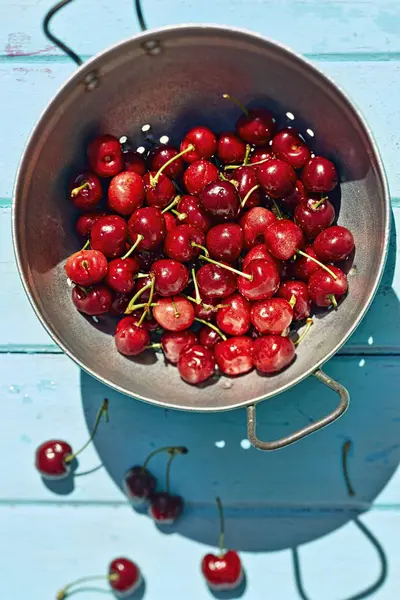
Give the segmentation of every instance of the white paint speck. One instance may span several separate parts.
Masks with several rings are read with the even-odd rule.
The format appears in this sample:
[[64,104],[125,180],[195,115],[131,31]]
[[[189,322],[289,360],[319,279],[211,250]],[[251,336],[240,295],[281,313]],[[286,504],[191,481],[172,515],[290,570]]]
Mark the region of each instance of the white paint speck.
[[251,446],[251,444],[249,440],[247,439],[242,439],[240,443],[241,447],[246,450],[250,448]]
[[371,335],[368,339],[368,343],[369,345],[373,345],[374,341],[373,335],[372,337]]
[[220,440],[215,442],[215,446],[218,448],[224,448],[226,444],[224,440]]
[[359,362],[359,367],[364,367],[366,363],[365,359],[361,359]]

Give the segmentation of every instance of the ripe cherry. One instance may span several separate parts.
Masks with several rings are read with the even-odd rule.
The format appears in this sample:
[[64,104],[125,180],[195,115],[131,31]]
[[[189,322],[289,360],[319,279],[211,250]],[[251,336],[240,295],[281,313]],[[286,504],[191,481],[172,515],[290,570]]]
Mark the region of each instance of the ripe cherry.
[[178,362],[178,368],[180,375],[185,382],[192,384],[196,384],[204,382],[214,374],[215,370],[215,361],[213,352],[208,348],[199,344],[196,344],[184,351],[181,355]]
[[317,259],[313,246],[309,246],[305,248],[304,253],[309,256],[298,256],[295,262],[295,274],[296,278],[300,279],[307,282],[312,273],[319,269],[321,267],[311,259]]
[[117,292],[124,294],[129,294],[133,289],[135,284],[134,275],[139,272],[139,265],[137,259],[130,257],[125,258],[118,258],[111,261],[108,266],[108,271],[105,282],[110,288]]
[[286,299],[290,304],[294,295],[296,301],[293,307],[293,320],[302,320],[307,318],[310,316],[311,306],[310,298],[307,286],[303,281],[298,281],[295,280],[291,281],[286,281],[281,284],[277,292],[277,296]]
[[281,203],[284,209],[290,212],[293,212],[297,206],[301,203],[306,201],[307,197],[307,193],[304,185],[301,180],[297,180],[294,188],[291,193],[280,200]]
[[88,172],[83,172],[76,176],[71,183],[70,188],[70,198],[77,209],[89,211],[95,209],[101,201],[103,193],[100,181],[95,174]]
[[167,450],[170,455],[167,465],[166,472],[166,485],[165,492],[159,492],[154,494],[152,498],[148,513],[158,524],[167,525],[174,523],[181,514],[183,510],[184,503],[182,497],[177,495],[172,495],[170,491],[170,472],[172,463],[175,457],[179,454],[188,454],[188,449],[184,447],[172,447]]
[[120,321],[117,326],[114,338],[117,350],[122,354],[129,356],[135,356],[143,352],[146,347],[150,344],[150,335],[148,329],[144,326],[139,324],[139,319],[132,316],[127,316]]
[[224,223],[212,227],[208,232],[206,238],[206,245],[210,255],[213,259],[230,263],[235,261],[239,256],[243,247],[243,234],[241,226],[236,223]]
[[203,326],[198,332],[199,344],[206,347],[210,349],[214,348],[215,344],[223,340],[221,336],[216,330],[211,328],[207,326]]
[[131,299],[131,295],[127,294],[115,293],[113,296],[112,304],[110,309],[110,313],[116,316],[124,315],[127,308]]
[[88,147],[87,152],[90,165],[92,171],[101,177],[113,177],[123,170],[124,166],[124,159],[120,143],[118,139],[111,135],[100,135],[91,142]]
[[91,231],[90,244],[92,249],[101,251],[107,258],[115,258],[123,255],[125,251],[128,232],[127,222],[121,216],[115,215],[108,215],[98,219],[94,224]]
[[336,266],[330,266],[329,268],[336,277],[336,279],[325,270],[323,269],[319,269],[312,274],[308,283],[308,289],[311,300],[318,306],[323,307],[333,306],[336,308],[338,299],[346,293],[348,288],[347,278],[344,272]]
[[293,309],[287,300],[280,298],[272,298],[268,300],[265,300],[254,303],[251,309],[251,322],[260,334],[273,334],[280,335],[285,332],[290,325],[293,319]]
[[275,120],[272,114],[264,108],[254,108],[248,109],[238,100],[225,93],[223,97],[232,101],[240,108],[243,114],[238,120],[236,124],[236,129],[239,136],[245,141],[256,146],[262,146],[270,141],[275,129]]
[[181,353],[188,348],[198,343],[197,337],[195,333],[189,330],[182,331],[168,331],[163,333],[161,340],[162,348],[165,356],[170,363],[177,364]]
[[268,146],[263,146],[256,148],[250,157],[249,161],[250,165],[259,164],[272,158],[276,158],[271,149],[271,145],[266,145]]
[[278,289],[280,280],[277,267],[270,261],[259,259],[251,261],[243,271],[246,274],[251,275],[252,280],[242,277],[238,277],[238,287],[239,291],[246,299],[251,301],[271,298]]
[[352,233],[346,228],[342,226],[332,226],[320,233],[314,241],[313,246],[315,253],[320,260],[324,262],[337,262],[346,259],[354,249],[355,245]]
[[280,159],[276,158],[268,161],[262,164],[257,167],[257,178],[259,183],[265,192],[274,199],[284,198],[293,192],[297,179],[294,169],[287,163]]
[[216,321],[219,328],[226,334],[234,336],[241,336],[247,332],[250,326],[250,313],[251,305],[241,294],[237,293],[223,300],[223,307],[219,309],[216,315]]
[[75,228],[77,235],[83,240],[87,240],[90,236],[92,228],[95,222],[100,218],[108,214],[104,212],[100,212],[91,212],[80,215],[76,223]]
[[87,289],[79,287],[74,287],[72,291],[72,300],[77,309],[82,313],[92,316],[98,316],[108,312],[111,308],[113,298],[111,290],[104,285],[100,284],[91,287]]
[[167,233],[164,243],[164,248],[165,254],[170,258],[182,262],[187,262],[193,260],[200,252],[200,246],[204,246],[205,238],[204,233],[195,227],[190,225],[182,224],[174,228]]
[[155,291],[162,296],[171,296],[176,295],[183,291],[188,284],[189,276],[187,268],[178,261],[170,259],[160,259],[153,263],[151,270],[155,277]]
[[167,212],[163,212],[166,230],[167,233],[173,229],[177,226],[177,221],[175,216],[171,213]]
[[[146,272],[150,271],[151,266],[155,260],[164,257],[159,247],[149,251],[143,250],[137,250],[135,253],[135,257],[138,261],[140,266],[140,271],[146,271]],[[165,221],[164,214],[163,216]]]
[[[157,172],[160,169],[170,160],[177,156],[178,151],[172,146],[164,144],[152,149],[148,156],[147,160],[151,171]],[[163,172],[169,179],[176,179],[180,177],[184,170],[184,164],[182,158],[179,157],[171,162],[164,170]]]
[[153,316],[160,326],[168,331],[183,331],[192,325],[194,320],[195,315],[193,306],[191,302],[182,296],[174,296],[159,299],[153,309]]
[[128,224],[129,234],[133,244],[136,242],[139,235],[143,236],[138,246],[139,249],[144,250],[150,250],[161,244],[165,237],[166,233],[165,221],[162,213],[157,207],[142,207],[135,211],[130,218]]
[[197,160],[210,157],[215,154],[217,147],[217,140],[215,134],[208,128],[201,125],[190,130],[185,136],[180,146],[180,152],[185,151],[191,143],[194,147],[194,149],[184,155],[183,158],[186,162],[191,163]]
[[302,174],[302,180],[307,189],[311,192],[320,193],[326,193],[332,191],[336,186],[338,182],[338,175],[334,164],[329,160],[321,156],[316,156],[310,159],[304,167]]
[[131,150],[124,153],[123,156],[125,163],[125,171],[134,172],[141,176],[143,176],[147,171],[146,163],[143,157],[140,153]]
[[149,501],[156,488],[156,480],[152,474],[143,466],[135,466],[130,469],[124,474],[123,483],[123,488],[131,503],[135,505],[140,505]]
[[130,215],[143,204],[145,195],[144,190],[143,178],[135,172],[124,171],[115,176],[111,181],[108,190],[108,207],[113,211],[124,216]]
[[223,164],[229,164],[242,163],[246,154],[246,144],[233,132],[227,132],[219,135],[217,145],[217,156]]
[[147,206],[163,209],[169,204],[176,194],[176,190],[171,180],[163,173],[153,171],[144,175],[143,179],[146,201]]
[[275,215],[267,209],[263,207],[254,207],[243,215],[240,220],[240,224],[242,228],[243,232],[244,248],[252,248],[265,242],[265,238],[266,232],[270,225],[276,221]]
[[198,195],[204,188],[207,184],[217,180],[219,172],[216,166],[208,160],[201,159],[201,160],[196,161],[189,165],[184,174],[183,179],[184,184],[189,194]]
[[[232,182],[235,181],[238,183],[237,189],[242,203],[247,198],[245,205],[246,211],[261,204],[263,199],[264,195],[259,186],[258,189],[254,189],[258,184],[258,181],[255,169],[249,166],[242,166],[232,172],[231,177]],[[254,190],[250,195],[248,195],[251,190]]]
[[217,298],[215,299],[211,299],[202,297],[202,304],[195,304],[194,309],[195,307],[195,314],[196,318],[202,319],[208,321],[213,321],[215,318],[218,308],[216,307],[220,304]]
[[253,359],[256,369],[263,373],[269,374],[281,371],[291,363],[295,356],[295,347],[290,338],[279,335],[265,335],[254,340],[253,353]]
[[197,272],[197,282],[201,295],[213,299],[217,299],[224,298],[231,295],[236,290],[237,284],[237,278],[235,274],[217,265],[208,264],[201,267]]
[[196,196],[184,195],[178,203],[178,209],[180,213],[178,219],[181,223],[191,225],[205,233],[206,233],[212,224],[211,219],[200,206],[200,200]]
[[68,278],[75,283],[81,286],[87,287],[100,282],[106,275],[108,270],[107,260],[102,252],[95,250],[82,250],[75,253],[68,258],[65,265],[65,270]]
[[253,367],[252,353],[253,347],[253,341],[250,337],[242,335],[243,336],[236,336],[217,343],[214,349],[214,353],[217,364],[221,372],[230,376],[238,376],[249,372]]
[[301,169],[309,160],[311,156],[311,151],[299,134],[294,129],[288,128],[284,128],[275,135],[272,141],[271,147],[272,151],[276,156],[289,164],[295,169]]
[[265,234],[265,241],[268,251],[276,258],[280,260],[287,260],[296,254],[296,251],[304,245],[304,239],[302,231],[299,226],[289,219],[280,219],[272,223],[268,228]]
[[327,198],[317,200],[309,198],[297,206],[294,213],[295,222],[299,225],[307,237],[309,239],[313,239],[322,231],[330,226],[333,222],[335,218],[335,211],[333,206]]
[[266,248],[265,244],[259,244],[250,249],[244,258],[242,265],[242,268],[245,269],[251,261],[258,259],[263,259],[271,262],[275,264],[280,272],[281,268],[281,263],[274,257],[270,254]]
[[233,220],[238,216],[240,209],[240,201],[238,193],[234,185],[228,181],[215,181],[206,185],[199,195],[201,205],[207,213],[220,220]]

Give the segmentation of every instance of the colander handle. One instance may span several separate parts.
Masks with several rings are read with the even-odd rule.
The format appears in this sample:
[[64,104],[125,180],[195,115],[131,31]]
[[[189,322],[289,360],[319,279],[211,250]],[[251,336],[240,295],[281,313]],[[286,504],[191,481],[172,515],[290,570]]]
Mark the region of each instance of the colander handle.
[[277,440],[269,442],[260,440],[257,436],[256,431],[256,405],[250,405],[247,409],[247,423],[248,437],[253,446],[260,450],[267,451],[276,450],[287,446],[315,432],[332,423],[344,414],[348,407],[350,398],[349,393],[346,388],[328,376],[319,368],[314,374],[315,377],[334,391],[338,393],[340,398],[338,406],[331,413],[324,417],[289,435]]

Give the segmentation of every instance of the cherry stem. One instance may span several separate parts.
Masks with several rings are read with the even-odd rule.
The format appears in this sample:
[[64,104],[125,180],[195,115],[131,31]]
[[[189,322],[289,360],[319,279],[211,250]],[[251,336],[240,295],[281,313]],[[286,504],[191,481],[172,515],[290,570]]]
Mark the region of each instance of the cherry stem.
[[81,251],[86,250],[90,245],[90,239],[88,239],[85,244],[82,248]]
[[143,469],[147,469],[146,468],[151,459],[157,454],[162,452],[166,452],[171,453],[173,452],[177,454],[186,454],[188,453],[188,449],[186,447],[182,446],[165,446],[167,447],[162,447],[155,450],[150,453],[145,460],[143,465]]
[[145,237],[141,234],[137,234],[137,238],[136,240],[127,253],[123,256],[122,255],[122,260],[123,260],[129,257],[134,251],[139,244],[144,238]]
[[293,294],[290,299],[289,302],[289,303],[292,308],[293,309],[296,303],[297,299],[295,295]]
[[303,332],[298,339],[294,343],[295,346],[299,345],[301,343],[308,333],[310,329],[313,324],[313,320],[310,318],[309,317],[306,321],[306,326]]
[[200,254],[199,258],[213,264],[230,271],[240,276],[244,277],[250,281],[254,280],[253,279],[252,275],[244,273],[234,268],[219,262],[215,261],[207,256],[201,255]]
[[[262,164],[272,159],[269,157],[265,159],[263,159],[261,160],[250,164],[251,167],[256,166],[260,164]],[[223,168],[226,170],[236,169],[244,165],[229,165]]]
[[201,297],[200,292],[198,286],[195,269],[193,268],[191,271],[193,282],[195,290],[195,300],[196,304],[200,304],[201,302]]
[[249,158],[250,154],[251,148],[250,144],[246,144],[246,150],[244,159],[243,164],[243,166],[246,166],[248,163]]
[[325,265],[315,258],[309,255],[301,250],[297,249],[297,254],[301,254],[300,255],[307,258],[318,265],[327,272],[328,272],[331,277],[336,281],[337,277],[334,272]]
[[153,273],[150,274],[151,280],[150,289],[148,302],[146,303],[141,316],[137,324],[137,327],[140,327],[142,325],[143,321],[148,314],[150,314],[150,306],[151,308],[154,293],[155,281],[155,277]]
[[342,465],[343,473],[347,489],[348,495],[351,496],[355,496],[355,491],[351,483],[348,471],[348,454],[352,444],[350,440],[344,442],[342,449]]
[[160,349],[162,348],[162,344],[160,343],[153,343],[145,347],[145,349]]
[[175,206],[180,201],[181,197],[182,196],[178,195],[172,200],[172,202],[168,205],[161,211],[162,213],[163,214],[167,212]]
[[191,244],[192,247],[195,247],[201,249],[208,258],[209,256],[209,252],[207,248],[206,247],[196,243],[192,241]]
[[82,190],[86,189],[90,189],[91,187],[90,183],[87,181],[86,181],[81,185],[73,189],[70,194],[71,198],[72,198],[78,195]]
[[195,148],[193,144],[189,144],[186,149],[177,154],[167,161],[158,171],[155,176],[151,178],[151,185],[154,187],[158,182],[158,180],[163,171],[171,164],[178,159],[189,152],[193,151]]
[[108,399],[104,399],[102,404],[98,411],[92,431],[88,441],[86,442],[84,446],[77,451],[70,455],[65,458],[65,463],[68,463],[75,459],[78,455],[84,451],[94,438],[103,415],[104,413],[106,423],[110,422],[109,421],[108,408]]
[[276,212],[277,214],[277,218],[279,219],[283,219],[283,215],[278,204],[277,203],[275,199],[271,198],[273,204]]
[[220,526],[219,543],[219,548],[220,556],[222,556],[224,552],[225,530],[225,526],[223,509],[221,499],[217,496],[216,501],[218,510]]
[[78,579],[64,587],[57,593],[56,600],[64,600],[67,596],[71,588],[77,585],[88,582],[98,580],[117,581],[120,576],[116,573],[112,573],[114,574],[107,575],[89,576]]
[[224,174],[225,173],[221,172],[219,174],[221,180],[231,182]]
[[256,184],[258,185],[256,185],[248,191],[243,200],[242,202],[241,200],[241,206],[243,209],[245,205],[249,198],[255,190],[256,191],[259,187],[260,189],[260,185]]
[[328,196],[326,196],[320,199],[320,200],[313,204],[312,209],[314,210],[318,209],[320,205],[322,205],[327,199],[328,201]]
[[134,310],[133,308],[135,305],[136,300],[148,289],[150,289],[152,285],[152,282],[147,284],[136,293],[130,301],[125,311],[125,314],[130,314]]
[[333,306],[335,310],[338,306],[336,298],[334,294],[331,294],[327,296],[330,300],[332,305]]
[[173,299],[174,298],[171,298],[171,302],[173,307],[174,313],[175,318],[179,318],[180,316],[180,314],[177,308],[176,304]]
[[220,329],[211,323],[205,320],[197,318],[194,319],[194,320],[207,326],[213,330],[217,333],[218,333],[221,338],[225,341],[227,340],[227,337],[222,333]]
[[157,305],[157,303],[153,303],[149,304],[148,302],[144,303],[141,303],[133,306],[132,308],[132,312],[136,310],[138,310],[142,308],[150,306],[153,307]]
[[137,273],[134,278],[136,279],[145,278],[149,276],[148,273]]
[[188,215],[185,213],[179,213],[179,212],[175,210],[171,210],[171,211],[179,220],[183,220],[187,218]]
[[229,100],[238,106],[243,113],[247,116],[249,116],[249,112],[247,108],[236,98],[230,95],[225,93],[224,95],[223,93],[223,98]]
[[189,450],[185,447],[177,447],[175,448],[173,447],[169,449],[170,457],[167,464],[166,471],[166,490],[167,494],[170,494],[170,476],[171,466],[174,459],[178,454],[187,454]]

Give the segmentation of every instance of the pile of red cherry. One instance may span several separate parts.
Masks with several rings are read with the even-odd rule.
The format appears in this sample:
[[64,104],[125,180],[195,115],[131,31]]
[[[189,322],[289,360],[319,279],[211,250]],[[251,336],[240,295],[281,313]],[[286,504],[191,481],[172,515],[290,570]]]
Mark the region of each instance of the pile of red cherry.
[[[354,249],[354,238],[347,228],[335,225],[335,208],[327,196],[338,184],[338,175],[333,162],[321,156],[314,156],[301,135],[292,128],[276,129],[275,117],[263,108],[247,109],[236,100],[224,95],[241,106],[243,112],[236,124],[236,131],[216,135],[206,126],[192,128],[183,138],[179,150],[167,144],[156,145],[146,155],[131,151],[124,152],[118,139],[110,135],[100,135],[87,148],[90,170],[74,177],[69,193],[74,205],[82,211],[75,229],[86,243],[83,249],[69,257],[65,267],[68,278],[73,282],[72,299],[78,310],[87,315],[97,316],[109,313],[123,317],[116,326],[115,342],[118,352],[134,357],[149,348],[162,348],[167,360],[177,365],[181,376],[187,383],[198,384],[211,377],[216,369],[229,376],[245,374],[254,368],[268,374],[282,370],[294,360],[296,342],[291,341],[291,323],[306,321],[308,331],[312,306],[335,308],[348,289],[346,273],[336,264],[347,259]],[[164,330],[158,343],[152,343],[153,332]]]

